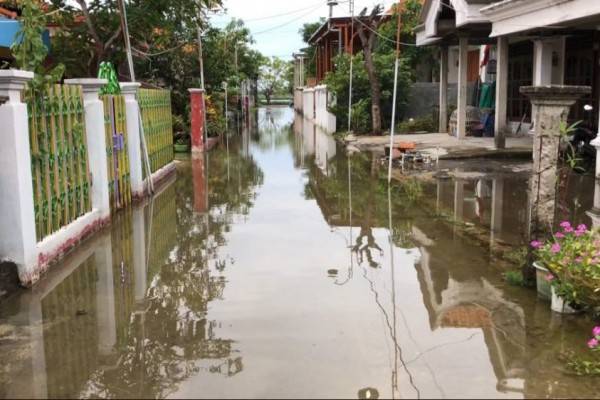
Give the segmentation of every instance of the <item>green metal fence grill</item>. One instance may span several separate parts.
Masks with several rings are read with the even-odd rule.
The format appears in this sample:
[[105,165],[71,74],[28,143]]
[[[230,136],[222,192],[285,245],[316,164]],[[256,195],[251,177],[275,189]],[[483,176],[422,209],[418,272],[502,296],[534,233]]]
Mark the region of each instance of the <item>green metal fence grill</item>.
[[82,87],[73,85],[52,85],[40,92],[25,90],[24,97],[28,107],[36,230],[38,242],[91,210],[90,190],[91,182],[89,170]]
[[107,149],[108,173],[110,200],[111,210],[114,212],[129,205],[131,201],[130,166],[129,162],[127,145],[128,139],[126,117],[125,100],[123,95],[103,95],[101,97],[104,104],[104,118]]
[[166,90],[146,89],[140,89],[138,97],[139,105],[141,110],[144,132],[146,139],[151,171],[153,173],[173,161],[174,157],[173,152],[173,134],[170,91]]

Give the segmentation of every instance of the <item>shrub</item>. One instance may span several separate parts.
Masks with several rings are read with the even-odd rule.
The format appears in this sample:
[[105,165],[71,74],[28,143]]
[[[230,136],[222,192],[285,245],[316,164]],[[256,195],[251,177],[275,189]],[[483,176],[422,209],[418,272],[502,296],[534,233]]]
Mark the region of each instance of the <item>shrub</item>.
[[567,220],[560,224],[561,230],[553,235],[552,239],[544,243],[537,241],[531,243],[539,260],[550,272],[548,279],[558,294],[571,304],[592,307],[600,307],[600,232],[590,230],[584,225],[580,225],[575,229]]
[[[335,58],[336,69],[332,72],[328,73],[324,82],[337,99],[337,103],[331,106],[330,110],[337,118],[339,131],[347,130],[348,114],[350,56],[344,54]],[[363,107],[368,118],[361,117],[359,125],[354,126],[355,118],[352,118],[352,129],[359,133],[368,133],[371,129],[371,89],[367,73],[365,68],[363,55],[360,53],[354,56],[353,81],[353,107],[359,106]],[[385,129],[389,128],[391,117],[394,76],[395,54],[374,53],[374,62],[380,81],[382,90],[381,95],[382,124]],[[402,117],[408,101],[409,88],[412,77],[412,72],[406,60],[402,60],[400,67],[398,90],[397,108],[398,117]],[[369,124],[365,129],[363,123]]]
[[402,122],[398,124],[397,129],[398,133],[408,134],[418,132],[434,132],[438,130],[432,116],[421,116],[423,117],[413,118]]

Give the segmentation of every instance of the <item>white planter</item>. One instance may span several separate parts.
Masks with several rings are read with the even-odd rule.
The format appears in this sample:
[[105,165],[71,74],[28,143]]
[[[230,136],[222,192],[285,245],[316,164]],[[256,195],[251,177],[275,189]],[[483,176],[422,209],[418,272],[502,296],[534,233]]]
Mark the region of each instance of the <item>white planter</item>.
[[556,294],[555,288],[553,286],[551,290],[552,296],[552,300],[551,307],[552,311],[563,314],[575,314],[579,312],[566,303],[563,298]]
[[552,297],[552,291],[550,282],[546,279],[550,271],[538,262],[534,262],[533,266],[535,267],[536,271],[536,281],[538,296],[539,298],[550,301]]

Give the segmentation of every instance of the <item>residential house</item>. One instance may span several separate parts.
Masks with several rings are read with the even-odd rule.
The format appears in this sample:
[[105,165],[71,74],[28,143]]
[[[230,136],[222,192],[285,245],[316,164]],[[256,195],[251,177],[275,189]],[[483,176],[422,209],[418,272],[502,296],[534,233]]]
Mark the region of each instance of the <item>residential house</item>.
[[[521,86],[555,84],[584,85],[593,87],[592,95],[579,101],[573,108],[570,116],[572,120],[583,120],[594,129],[598,129],[599,100],[600,0],[425,0],[420,24],[417,28],[417,44],[421,46],[437,46],[440,50],[440,69],[439,130],[446,133],[448,125],[448,83],[454,78],[458,83],[457,97],[458,117],[457,137],[464,138],[467,132],[466,121],[468,89],[468,82],[476,77],[474,68],[476,64],[481,80],[491,80],[495,85],[495,133],[498,145],[502,148],[504,135],[532,122],[530,101],[518,91]],[[593,106],[593,112],[583,110],[586,103]]]

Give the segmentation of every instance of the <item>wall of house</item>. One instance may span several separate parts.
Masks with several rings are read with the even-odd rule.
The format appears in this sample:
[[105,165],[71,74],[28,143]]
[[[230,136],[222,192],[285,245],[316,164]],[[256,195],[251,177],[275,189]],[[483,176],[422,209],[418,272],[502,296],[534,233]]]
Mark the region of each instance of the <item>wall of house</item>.
[[[405,113],[401,116],[405,119],[422,117],[427,116],[432,116],[437,122],[439,106],[439,94],[440,84],[437,82],[415,82],[410,89],[407,107]],[[450,109],[456,108],[457,102],[457,95],[458,89],[456,83],[449,83],[448,88],[448,105]],[[472,103],[475,86],[473,83],[468,83],[468,104]]]

